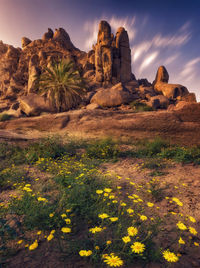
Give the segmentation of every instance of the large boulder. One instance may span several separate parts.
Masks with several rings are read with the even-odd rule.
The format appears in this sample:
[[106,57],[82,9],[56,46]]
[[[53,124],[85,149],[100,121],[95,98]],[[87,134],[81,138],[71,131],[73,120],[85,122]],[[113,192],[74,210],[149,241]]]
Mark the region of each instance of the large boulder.
[[158,69],[156,76],[154,83],[153,81],[154,88],[157,92],[161,93],[165,96],[170,99],[175,99],[179,96],[182,96],[180,97],[187,95],[189,92],[187,88],[179,84],[168,84],[169,76],[169,75],[165,67],[164,66],[160,66]]
[[158,96],[154,96],[150,98],[150,101],[158,100],[159,102],[159,106],[156,108],[166,109],[167,109],[167,108],[169,104],[169,99],[166,97],[162,95],[156,95]]
[[188,102],[192,102],[196,103],[197,102],[195,93],[188,93],[188,94],[183,96],[177,97],[177,100]]
[[200,122],[200,103],[193,103],[181,101],[176,106],[175,110],[176,114],[179,118],[181,121],[188,122]]
[[48,100],[47,100],[43,97],[33,93],[28,94],[30,95],[20,97],[19,100],[19,106],[22,112],[26,114],[28,116],[35,116],[39,115],[43,112],[54,112],[54,110],[52,106],[50,104]]
[[126,104],[131,102],[134,98],[134,95],[130,93],[130,91],[124,87],[122,83],[118,83],[118,84],[110,88],[104,88],[100,89],[93,97],[92,96],[91,103],[95,103],[103,107],[111,107],[118,106],[122,104]]

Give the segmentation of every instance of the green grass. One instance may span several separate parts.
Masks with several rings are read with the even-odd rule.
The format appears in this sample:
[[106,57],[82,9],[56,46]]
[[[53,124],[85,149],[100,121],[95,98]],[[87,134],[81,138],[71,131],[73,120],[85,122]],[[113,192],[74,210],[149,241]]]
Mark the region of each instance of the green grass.
[[132,102],[129,104],[130,106],[133,110],[133,111],[137,113],[138,112],[142,112],[153,111],[155,110],[151,107],[150,107],[144,103],[137,101],[133,101],[135,102]]
[[2,113],[1,115],[0,113],[0,122],[3,122],[11,119],[12,117],[12,116],[6,113]]
[[[135,182],[133,177],[126,183],[130,183],[129,187],[120,185],[117,174],[112,176],[101,169],[101,164],[120,160],[124,157],[139,157],[145,160],[143,167],[151,171],[150,176],[158,176],[166,166],[165,158],[184,163],[198,163],[200,149],[198,147],[192,148],[184,148],[171,145],[159,138],[152,141],[146,141],[138,144],[134,144],[128,152],[120,152],[120,144],[109,139],[94,141],[77,141],[69,140],[64,142],[57,137],[40,140],[25,147],[14,146],[4,143],[0,144],[0,159],[2,164],[0,171],[0,187],[4,190],[15,190],[15,196],[9,196],[9,200],[0,206],[0,214],[3,220],[0,220],[0,234],[4,237],[3,246],[0,250],[8,255],[11,240],[16,246],[16,252],[19,246],[17,240],[23,240],[21,250],[27,243],[30,247],[37,239],[38,247],[34,250],[40,250],[40,243],[52,243],[46,240],[52,238],[59,249],[62,259],[67,262],[70,258],[75,258],[78,262],[82,260],[87,267],[87,258],[94,266],[103,267],[105,258],[104,254],[114,253],[122,259],[126,268],[137,262],[144,265],[151,262],[158,263],[165,267],[166,263],[162,256],[162,252],[167,249],[178,254],[178,241],[181,235],[176,225],[177,221],[183,221],[186,225],[188,219],[179,214],[175,216],[169,213],[167,207],[163,218],[160,214],[156,204],[166,198],[166,191],[170,185],[162,186],[158,179],[153,178],[141,185]],[[20,234],[11,229],[7,216],[14,216],[20,218]],[[136,241],[142,243],[145,247],[144,253],[140,254],[132,252],[131,247]],[[136,227],[137,235],[130,236],[131,241],[127,244],[121,239],[127,236],[129,227]],[[169,228],[167,236],[173,234],[173,244],[163,244],[163,238],[167,235],[164,231],[166,224]],[[92,255],[86,258],[79,256],[79,250],[92,250]],[[188,231],[181,233],[182,239],[188,239]],[[91,233],[94,227],[100,227],[100,232]],[[68,233],[64,233],[62,228],[70,228]],[[106,219],[101,218],[100,214],[107,214]],[[183,250],[187,254],[188,244]],[[170,203],[174,202],[172,198],[168,198]],[[30,171],[35,170],[33,175]],[[41,236],[38,231],[42,232]]]

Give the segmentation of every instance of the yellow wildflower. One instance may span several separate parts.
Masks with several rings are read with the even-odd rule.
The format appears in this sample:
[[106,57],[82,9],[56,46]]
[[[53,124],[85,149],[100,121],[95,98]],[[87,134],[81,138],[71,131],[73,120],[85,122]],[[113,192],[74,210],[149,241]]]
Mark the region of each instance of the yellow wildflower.
[[178,243],[179,241],[179,244],[185,244],[185,242],[180,236]]
[[118,217],[113,217],[109,218],[111,222],[114,222],[118,220]]
[[163,253],[163,257],[169,262],[176,262],[180,259],[178,257],[175,253],[168,251],[170,250],[165,250]]
[[134,242],[133,245],[131,245],[132,252],[140,254],[138,253],[140,253],[144,252],[145,248],[145,245],[142,243],[138,242]]
[[122,238],[123,242],[126,243],[130,242],[131,240],[129,236],[125,236],[123,237]]
[[198,233],[195,228],[191,227],[189,227],[189,232],[194,235],[198,235],[196,234]]
[[69,212],[71,212],[71,209],[66,209],[67,214]]
[[20,244],[24,241],[22,240],[20,240],[16,243],[19,244]]
[[103,192],[103,190],[96,190],[97,195],[98,194],[102,194]]
[[52,233],[50,233],[50,234],[47,238],[48,241],[52,240],[54,237]]
[[51,213],[50,212],[49,217],[53,217],[54,215],[54,213]]
[[104,213],[103,214],[99,214],[98,217],[102,219],[108,218],[110,216],[108,214]]
[[149,202],[147,202],[147,206],[149,207],[153,207],[155,205],[153,203]]
[[143,215],[141,215],[140,218],[142,221],[146,221],[147,220],[147,216]]
[[129,236],[136,236],[138,233],[138,229],[136,227],[132,227],[132,226],[128,228],[127,231]]
[[123,265],[123,261],[117,256],[113,254],[115,253],[111,253],[111,254],[104,257],[105,258],[104,262],[111,267],[119,267]]
[[128,209],[127,210],[127,211],[129,214],[134,213],[134,210],[130,208]]
[[71,224],[71,219],[67,218],[68,219],[64,219],[66,223],[67,224]]
[[60,230],[64,233],[70,233],[71,232],[71,228],[65,227],[64,227]]
[[105,188],[104,191],[108,193],[109,193],[113,190],[109,188]]
[[105,242],[107,243],[105,244],[109,245],[113,242],[109,240]]
[[198,247],[199,247],[199,243],[195,242],[194,241],[194,245]]
[[189,215],[189,220],[194,223],[196,222],[196,219],[194,217],[190,216]]
[[187,230],[187,228],[185,224],[180,221],[176,224],[177,226],[180,230]]
[[91,228],[88,230],[93,233],[101,232],[103,229],[101,227],[95,226],[97,227]]
[[35,242],[29,246],[29,250],[33,250],[37,248],[38,247],[38,243],[36,239]]
[[41,231],[39,231],[38,230],[37,235],[39,235],[43,232]]
[[46,198],[38,197],[37,200],[40,201],[47,202],[47,199]]

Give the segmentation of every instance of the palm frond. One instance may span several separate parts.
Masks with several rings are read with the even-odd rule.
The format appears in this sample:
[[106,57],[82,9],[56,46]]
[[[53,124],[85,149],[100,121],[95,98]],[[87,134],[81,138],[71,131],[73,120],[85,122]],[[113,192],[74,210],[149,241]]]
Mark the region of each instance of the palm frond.
[[37,82],[38,88],[40,93],[45,94],[57,112],[64,111],[76,106],[81,100],[82,95],[86,92],[86,88],[84,79],[80,75],[79,71],[75,69],[73,62],[68,60],[62,60],[57,63],[53,61],[50,67],[46,67],[43,73],[38,77]]

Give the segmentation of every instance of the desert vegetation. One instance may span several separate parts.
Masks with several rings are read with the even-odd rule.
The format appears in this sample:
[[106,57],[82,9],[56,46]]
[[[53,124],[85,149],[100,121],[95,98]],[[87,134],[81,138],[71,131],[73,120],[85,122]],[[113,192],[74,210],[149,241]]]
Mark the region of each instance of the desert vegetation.
[[[200,161],[200,147],[188,148],[171,145],[159,138],[152,141],[128,142],[114,141],[110,139],[102,140],[72,140],[68,138],[64,140],[57,137],[52,137],[24,146],[5,143],[0,143],[0,182],[1,192],[0,215],[1,267],[13,267],[14,261],[19,267],[25,265],[24,256],[29,256],[29,262],[34,266],[38,260],[33,260],[39,251],[41,257],[45,247],[56,260],[55,265],[61,267],[65,264],[83,265],[83,267],[134,267],[133,265],[140,267],[147,267],[157,265],[161,267],[185,267],[184,263],[188,264],[188,258],[198,259],[199,240],[197,220],[192,213],[185,210],[184,193],[188,186],[186,182],[174,180],[174,184],[165,182],[166,173],[175,163],[199,165]],[[128,177],[114,172],[112,166],[116,166],[127,159],[132,159],[133,163]],[[142,175],[144,171],[148,171],[147,175]],[[138,178],[134,177],[133,173],[138,174]]]
[[45,68],[45,69],[41,75],[37,76],[36,87],[40,94],[45,95],[57,112],[66,111],[80,103],[81,97],[86,91],[86,85],[84,79],[80,75],[79,71],[75,67],[72,61],[68,60],[61,60],[58,62],[51,62],[50,66]]

